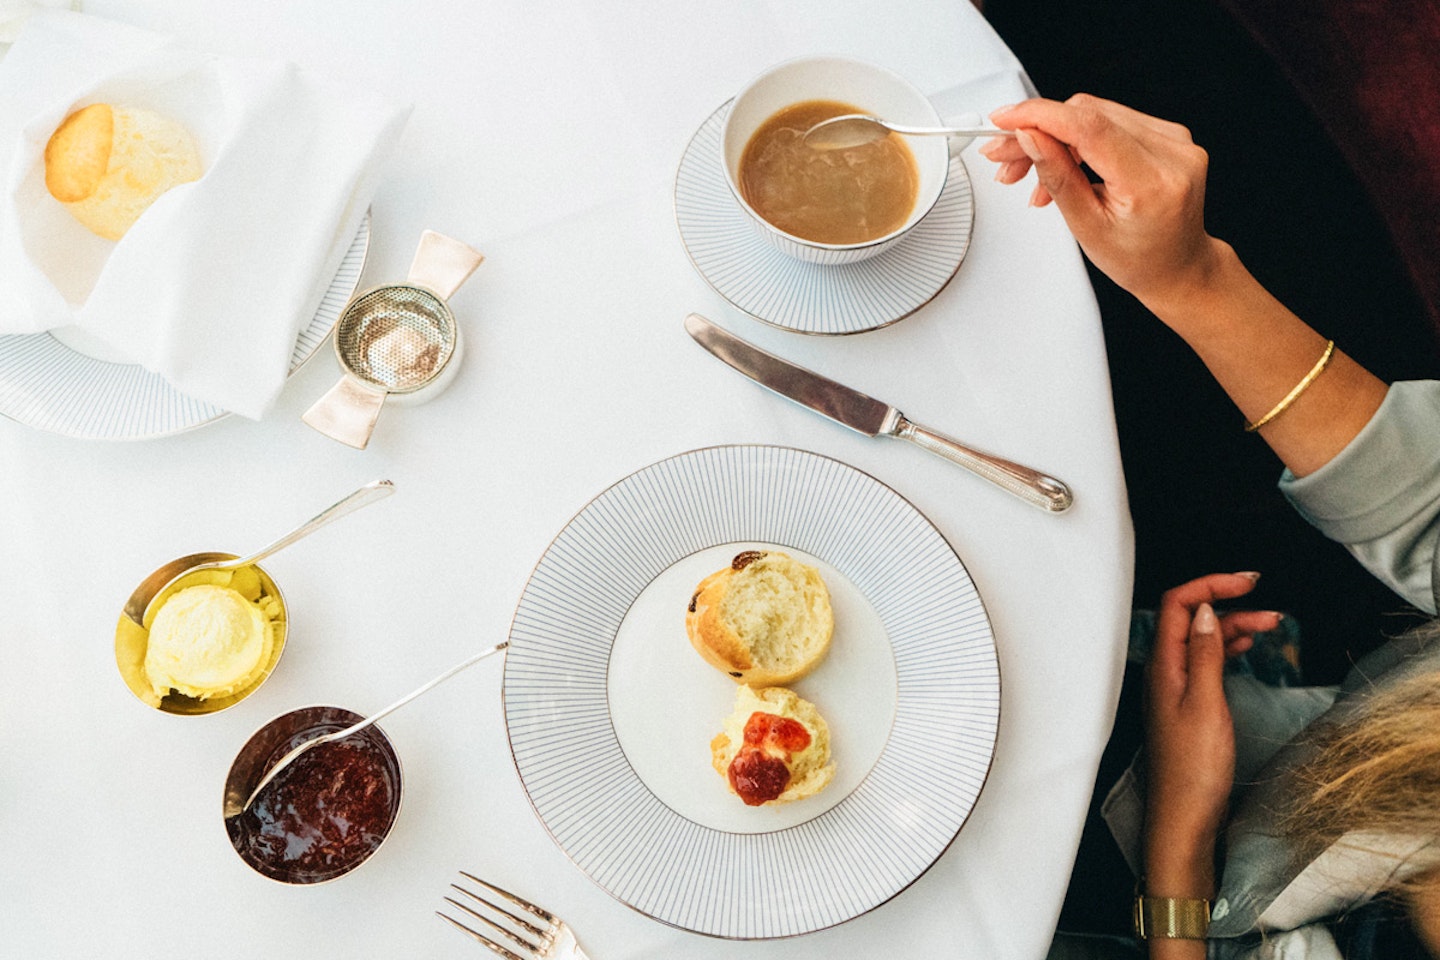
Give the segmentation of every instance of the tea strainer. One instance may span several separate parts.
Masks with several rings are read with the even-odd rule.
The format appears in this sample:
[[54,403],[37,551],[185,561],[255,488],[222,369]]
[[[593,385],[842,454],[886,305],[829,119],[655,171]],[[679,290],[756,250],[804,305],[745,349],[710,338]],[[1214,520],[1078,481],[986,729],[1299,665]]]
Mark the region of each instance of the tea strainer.
[[428,230],[423,234],[406,282],[372,288],[354,297],[342,312],[334,331],[334,350],[344,373],[343,378],[302,416],[304,422],[332,438],[362,450],[367,445],[382,406],[389,397],[393,403],[420,403],[439,395],[459,369],[463,348],[460,330],[447,301],[484,259],[480,254],[463,243]]

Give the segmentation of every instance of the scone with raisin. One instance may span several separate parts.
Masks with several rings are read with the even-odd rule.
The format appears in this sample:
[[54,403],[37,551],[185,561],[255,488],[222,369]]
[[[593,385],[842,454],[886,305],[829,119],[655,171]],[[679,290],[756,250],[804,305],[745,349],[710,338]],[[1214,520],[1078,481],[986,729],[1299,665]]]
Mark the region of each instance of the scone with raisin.
[[731,565],[703,579],[691,597],[685,623],[690,643],[706,661],[739,682],[758,687],[788,684],[810,672],[826,656],[833,633],[834,623],[829,592],[818,570],[778,551],[747,551],[736,556]]
[[832,781],[836,768],[831,759],[829,728],[814,705],[786,688],[772,687],[756,690],[744,684],[738,686],[735,709],[725,722],[723,731],[711,741],[712,765],[733,791],[748,805],[757,806],[769,803],[784,803],[816,795]]

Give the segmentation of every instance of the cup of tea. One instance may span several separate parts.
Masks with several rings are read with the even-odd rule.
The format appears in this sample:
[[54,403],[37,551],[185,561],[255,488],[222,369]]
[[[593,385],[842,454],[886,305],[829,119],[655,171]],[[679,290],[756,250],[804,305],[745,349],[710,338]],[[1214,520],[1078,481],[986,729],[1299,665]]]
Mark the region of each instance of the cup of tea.
[[945,187],[951,152],[944,137],[903,138],[895,133],[865,146],[834,150],[817,149],[803,142],[804,131],[824,119],[845,114],[867,114],[900,124],[933,127],[943,123],[927,97],[902,77],[877,65],[839,57],[812,57],[786,61],[762,73],[736,95],[721,130],[721,155],[725,177],[737,203],[766,240],[791,257],[820,264],[845,264],[872,257],[894,246],[931,211]]

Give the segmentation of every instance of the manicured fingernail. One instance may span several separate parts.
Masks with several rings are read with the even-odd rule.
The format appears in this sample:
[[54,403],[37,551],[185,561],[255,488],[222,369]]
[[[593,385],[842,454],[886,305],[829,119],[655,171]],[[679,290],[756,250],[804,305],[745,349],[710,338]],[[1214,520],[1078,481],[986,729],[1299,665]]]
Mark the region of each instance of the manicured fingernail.
[[989,116],[992,120],[1001,115],[1013,110],[1018,104],[1009,104],[993,110]]
[[1246,578],[1252,582],[1256,582],[1261,578],[1261,573],[1257,571],[1240,571],[1232,574],[1232,575]]
[[1038,163],[1042,158],[1038,144],[1031,133],[1024,129],[1016,129],[1016,142],[1031,160]]
[[1192,633],[1211,634],[1218,632],[1219,628],[1218,619],[1212,607],[1207,603],[1202,603],[1196,610],[1192,624]]
[[1029,202],[1030,207],[1042,207],[1048,203],[1051,198],[1043,185],[1037,185],[1032,192]]

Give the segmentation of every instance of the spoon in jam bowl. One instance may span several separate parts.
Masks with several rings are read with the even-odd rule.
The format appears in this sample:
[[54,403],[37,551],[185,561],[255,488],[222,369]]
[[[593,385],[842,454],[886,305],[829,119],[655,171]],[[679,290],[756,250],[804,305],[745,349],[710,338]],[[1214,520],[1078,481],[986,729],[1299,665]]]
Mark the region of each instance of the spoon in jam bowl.
[[358,733],[472,665],[508,647],[507,640],[468,658],[386,707],[358,722],[339,731],[320,735],[299,744],[279,758],[265,773],[247,795],[243,794],[243,785],[235,784],[227,785],[224,807],[224,818],[228,820],[245,812],[252,806],[265,788],[273,782],[280,773],[295,762],[300,756],[321,745],[344,739]]
[[937,136],[974,138],[975,137],[1013,137],[1015,132],[992,127],[920,127],[903,125],[862,114],[846,114],[827,119],[810,127],[803,136],[805,143],[815,149],[828,150],[854,148],[882,139],[892,133],[908,136]]
[[146,615],[158,600],[165,596],[170,587],[183,577],[205,570],[239,569],[253,565],[310,534],[332,521],[394,493],[394,484],[388,480],[376,480],[361,487],[294,530],[249,556],[232,559],[211,559],[197,564],[195,555],[180,558],[163,565],[148,576],[134,591],[123,608],[124,615],[141,627],[146,627]]

